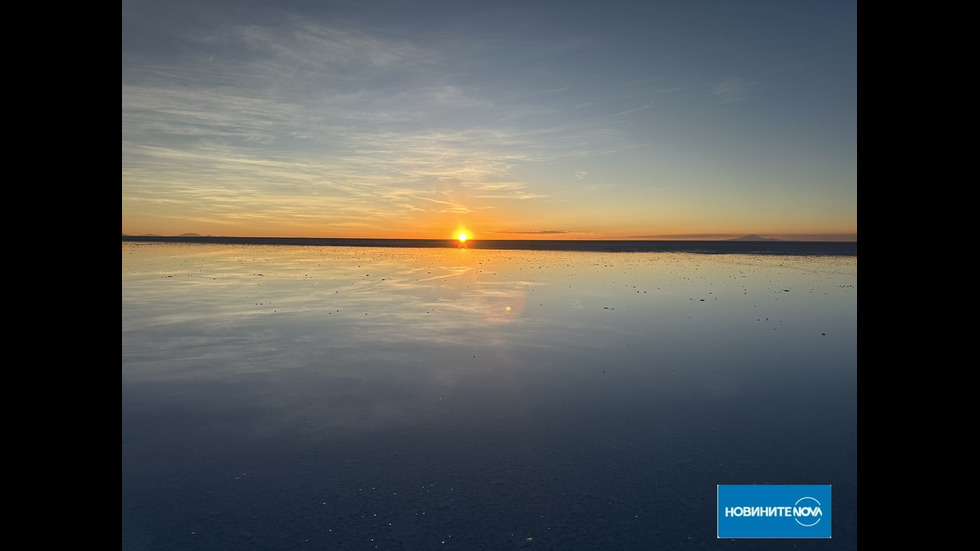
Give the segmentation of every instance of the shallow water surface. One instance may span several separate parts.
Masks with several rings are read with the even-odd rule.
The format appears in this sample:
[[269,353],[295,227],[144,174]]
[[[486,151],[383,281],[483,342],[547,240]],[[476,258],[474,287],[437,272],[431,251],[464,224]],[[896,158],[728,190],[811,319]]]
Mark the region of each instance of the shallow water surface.
[[122,243],[122,549],[511,549],[640,549],[783,548],[787,542],[716,540],[715,495],[717,484],[832,484],[834,504],[832,540],[791,540],[798,549],[850,548],[856,546],[857,258],[811,256],[185,244]]

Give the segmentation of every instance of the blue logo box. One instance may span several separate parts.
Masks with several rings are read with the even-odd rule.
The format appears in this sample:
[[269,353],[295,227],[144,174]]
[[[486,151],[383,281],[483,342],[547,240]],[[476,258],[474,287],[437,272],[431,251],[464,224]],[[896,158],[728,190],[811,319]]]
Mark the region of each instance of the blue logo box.
[[831,538],[831,485],[717,485],[717,538]]

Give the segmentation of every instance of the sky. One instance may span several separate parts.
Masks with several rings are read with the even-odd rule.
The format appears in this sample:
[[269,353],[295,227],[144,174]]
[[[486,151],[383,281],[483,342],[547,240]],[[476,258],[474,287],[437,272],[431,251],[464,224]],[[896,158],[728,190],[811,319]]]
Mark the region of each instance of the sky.
[[300,237],[448,238],[464,230],[474,239],[706,239],[754,234],[781,238],[857,240],[857,1],[714,0],[658,1],[279,0],[122,0],[122,234]]

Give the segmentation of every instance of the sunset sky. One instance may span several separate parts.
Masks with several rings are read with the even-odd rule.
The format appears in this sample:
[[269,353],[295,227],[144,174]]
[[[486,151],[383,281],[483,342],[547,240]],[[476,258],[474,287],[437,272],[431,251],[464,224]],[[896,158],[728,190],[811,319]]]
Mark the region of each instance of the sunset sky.
[[777,237],[857,239],[857,1],[652,1],[284,0],[122,0],[122,234],[315,237],[447,238],[464,228],[473,239],[670,239],[732,237],[751,233]]

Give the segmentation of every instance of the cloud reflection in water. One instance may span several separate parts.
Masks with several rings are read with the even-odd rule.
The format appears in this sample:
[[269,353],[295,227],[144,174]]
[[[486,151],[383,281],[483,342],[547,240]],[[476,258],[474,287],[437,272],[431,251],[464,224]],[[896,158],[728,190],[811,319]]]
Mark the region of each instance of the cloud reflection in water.
[[[713,490],[718,483],[833,483],[835,490],[835,525],[848,529],[849,494],[856,486],[856,258],[452,249],[395,249],[123,243],[122,303],[123,463],[123,534],[169,538],[171,526],[194,527],[208,545],[228,545],[246,529],[257,539],[273,536],[247,520],[257,513],[246,504],[269,504],[261,513],[321,546],[337,545],[345,526],[350,537],[376,529],[350,511],[385,511],[393,523],[384,542],[424,542],[428,529],[414,522],[423,508],[463,542],[504,544],[514,528],[562,548],[599,544],[611,536],[621,549],[713,538]],[[433,507],[416,491],[423,482],[437,486],[447,507]],[[239,472],[253,472],[251,482],[225,487]],[[200,514],[200,499],[221,515]],[[357,488],[384,488],[369,499]],[[301,519],[319,519],[310,528]]]

